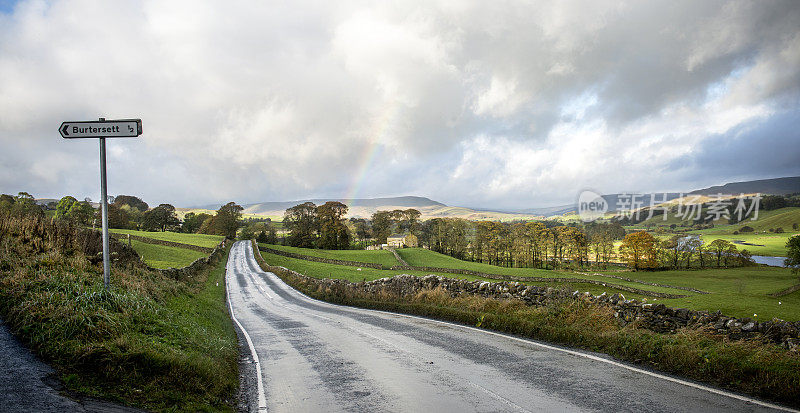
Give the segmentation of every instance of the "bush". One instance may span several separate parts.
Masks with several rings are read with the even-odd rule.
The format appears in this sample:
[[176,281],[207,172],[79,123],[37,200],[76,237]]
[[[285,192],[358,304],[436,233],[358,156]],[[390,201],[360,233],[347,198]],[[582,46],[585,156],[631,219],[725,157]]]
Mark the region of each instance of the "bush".
[[752,227],[748,226],[744,226],[739,229],[739,232],[744,233],[749,232],[753,232],[754,230]]
[[734,235],[738,235],[740,233],[738,231],[734,231],[733,233]]
[[775,229],[775,233],[784,233],[784,231],[782,227],[779,227]]

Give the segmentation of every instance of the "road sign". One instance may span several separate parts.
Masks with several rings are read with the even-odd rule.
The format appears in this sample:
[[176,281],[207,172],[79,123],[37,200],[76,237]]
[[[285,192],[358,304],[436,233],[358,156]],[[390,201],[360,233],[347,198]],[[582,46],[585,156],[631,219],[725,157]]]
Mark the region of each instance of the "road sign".
[[108,225],[108,208],[106,166],[106,138],[123,137],[136,137],[142,134],[142,119],[107,120],[101,117],[98,121],[88,121],[62,122],[59,128],[59,132],[63,138],[69,139],[76,138],[98,138],[100,146],[101,201],[101,211],[103,256],[104,288],[108,291],[110,282],[110,255]]
[[136,137],[142,134],[142,124],[140,119],[124,119],[122,120],[96,121],[71,121],[63,122],[59,128],[59,132],[63,138],[69,139],[76,138],[94,138],[117,137]]

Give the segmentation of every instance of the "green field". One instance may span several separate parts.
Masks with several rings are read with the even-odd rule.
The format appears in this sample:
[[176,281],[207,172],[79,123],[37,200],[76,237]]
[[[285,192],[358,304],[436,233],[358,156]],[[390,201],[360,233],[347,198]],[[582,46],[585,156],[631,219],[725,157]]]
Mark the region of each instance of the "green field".
[[722,239],[730,241],[741,241],[756,245],[749,245],[735,244],[739,250],[746,249],[753,255],[774,256],[786,257],[787,252],[785,246],[788,239],[796,234],[784,234],[762,233],[756,234],[750,233],[733,235],[731,234],[702,234],[701,239],[707,244],[716,239]]
[[[604,277],[595,273],[500,267],[486,264],[463,261],[422,248],[409,248],[397,250],[401,257],[411,265],[418,266],[464,269],[492,274],[523,276],[576,278],[576,282],[531,282],[526,284],[569,288],[573,290],[588,291],[595,295],[605,292],[609,294],[620,292],[627,298],[645,299],[649,302],[662,303],[672,307],[711,311],[719,310],[728,316],[749,317],[761,320],[768,320],[775,317],[787,320],[800,320],[800,291],[778,299],[768,298],[768,294],[783,290],[798,282],[798,277],[788,269],[769,267],[755,267],[682,271],[637,272],[610,270],[598,272],[602,274],[618,275],[640,281],[699,289],[710,294],[701,294],[673,288],[655,286]],[[430,272],[376,270],[364,268],[359,272],[353,267],[324,264],[263,253],[265,260],[272,265],[280,265],[310,276],[345,279],[354,282],[382,278],[404,273],[421,276]],[[588,279],[626,286],[648,291],[687,295],[687,298],[669,299],[647,297],[593,284],[580,283],[578,279]],[[473,276],[441,273],[436,275],[474,280],[497,281]]]
[[780,291],[798,283],[798,275],[793,275],[789,269],[772,267],[745,267],[740,268],[681,271],[629,272],[620,275],[644,281],[689,287],[709,292],[711,294],[701,294],[689,293],[690,297],[679,299],[659,299],[658,301],[672,307],[688,308],[713,312],[719,310],[725,315],[741,317],[750,317],[764,322],[774,317],[792,321],[800,320],[800,291],[780,298],[770,298],[768,294]]
[[744,226],[750,226],[757,232],[769,232],[770,229],[782,228],[786,232],[799,232],[793,229],[793,225],[797,223],[800,227],[800,207],[788,207],[770,211],[760,211],[758,215],[758,219],[754,221],[747,219],[739,223],[731,225],[717,225],[713,228],[702,231],[706,233],[731,233],[738,230]]
[[[747,219],[739,223],[731,225],[718,221],[713,228],[689,231],[684,233],[701,235],[702,240],[707,244],[716,239],[722,239],[730,241],[738,241],[756,245],[748,245],[736,244],[738,249],[747,249],[752,255],[775,256],[786,256],[785,244],[790,237],[800,234],[800,230],[793,230],[794,223],[800,225],[800,207],[788,207],[769,211],[759,211],[758,219],[754,221]],[[673,224],[689,224],[678,219],[671,213],[666,221],[662,221],[661,217],[652,218],[635,225],[625,227],[629,231],[647,229],[648,224],[658,227]],[[743,226],[748,226],[754,229],[754,232],[734,234],[732,233],[740,231]],[[662,240],[670,237],[674,234],[654,234]],[[768,230],[782,228],[785,233],[777,234]]]
[[[702,294],[644,285],[613,279],[605,279],[609,282],[652,291],[689,295],[686,299],[655,299],[659,302],[675,307],[682,307],[710,311],[720,310],[727,315],[743,317],[758,314],[756,318],[767,320],[774,317],[790,320],[800,320],[800,291],[778,299],[769,298],[767,294],[783,290],[798,282],[798,277],[788,269],[769,267],[747,267],[741,268],[682,271],[633,272],[627,271],[600,271],[600,273],[622,276],[641,281],[692,288],[711,293]],[[568,276],[599,280],[604,278],[563,271],[555,271],[499,267],[491,265],[464,261],[431,251],[419,248],[397,250],[401,257],[412,265],[468,269],[487,273],[517,275],[528,275],[544,277],[561,277]],[[629,298],[629,293],[622,293]]]
[[[390,277],[402,274],[407,274],[417,276],[435,275],[470,280],[497,282],[497,280],[468,275],[462,275],[424,271],[381,270],[366,268],[359,270],[355,267],[321,263],[286,257],[265,252],[261,252],[262,257],[270,265],[285,267],[305,275],[318,278],[331,278],[342,279],[352,282],[371,281],[377,279]],[[609,294],[620,293],[627,297],[641,299],[645,296],[615,289],[592,284],[581,283],[576,279],[576,283],[538,282],[529,282],[524,284],[541,286],[562,287],[566,285],[572,286],[574,290],[587,291],[596,295],[605,292]],[[598,279],[619,284],[635,286],[644,290],[676,293],[681,293],[681,290],[663,289],[656,287],[644,286],[623,281],[597,277],[581,277],[589,279]],[[549,273],[551,277],[560,277],[566,274],[554,273]]]
[[185,267],[198,259],[207,256],[204,253],[184,248],[151,244],[146,243],[132,239],[132,246],[140,256],[144,259],[145,263],[151,267],[160,269]]
[[[585,279],[607,283],[617,284],[649,291],[673,294],[685,294],[683,290],[648,285],[589,274],[585,274],[568,271],[559,271],[536,269],[498,267],[493,265],[463,261],[432,251],[421,248],[406,248],[397,250],[398,254],[412,266],[464,269],[488,274],[550,278],[558,277],[575,278],[578,290],[600,293],[604,291],[603,287],[588,283],[579,283],[580,279]],[[371,273],[375,271],[374,278],[366,278],[368,280],[390,276],[401,273],[427,274],[431,272],[403,271],[396,271],[392,272],[369,269]],[[436,274],[439,275],[469,279],[496,280],[466,275],[456,275],[448,273]],[[334,278],[351,279],[346,276],[350,273],[346,266],[335,266],[344,268]],[[561,284],[550,282],[539,282],[533,281],[528,284],[554,286]],[[319,250],[307,250],[295,248],[291,251],[312,251],[338,253],[343,251]],[[388,251],[359,251],[365,253],[383,252],[393,255]],[[609,294],[623,291],[609,290]],[[623,292],[627,297],[630,292]]]
[[379,264],[386,268],[399,264],[392,253],[386,250],[329,250],[302,248],[270,244],[258,244],[261,246],[283,251],[304,255],[322,258],[361,262]]
[[214,248],[225,238],[217,235],[178,233],[174,232],[153,232],[132,230],[116,229],[110,229],[109,231],[114,233],[135,235],[153,239],[173,242],[186,244],[209,248]]

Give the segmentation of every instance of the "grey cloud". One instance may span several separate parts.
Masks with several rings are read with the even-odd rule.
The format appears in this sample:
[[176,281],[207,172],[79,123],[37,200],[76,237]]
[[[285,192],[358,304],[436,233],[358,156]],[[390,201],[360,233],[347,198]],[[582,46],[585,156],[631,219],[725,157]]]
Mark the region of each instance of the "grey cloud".
[[[60,141],[54,130],[61,120],[138,116],[144,120],[145,133],[139,142],[114,143],[123,149],[114,160],[111,192],[142,194],[149,202],[206,203],[228,199],[255,201],[346,195],[360,187],[359,196],[422,194],[450,203],[529,207],[569,199],[586,184],[617,192],[617,185],[667,187],[671,181],[706,173],[706,162],[695,161],[708,145],[723,145],[729,157],[750,153],[743,145],[728,146],[718,139],[755,122],[765,125],[796,120],[800,83],[800,8],[796,2],[562,2],[544,5],[515,2],[290,3],[192,2],[190,6],[173,2],[133,1],[104,6],[73,0],[48,2],[24,1],[0,18],[0,191],[23,189],[53,195],[96,192],[96,145]],[[644,177],[655,168],[629,159],[625,175],[614,172],[613,162],[585,152],[574,159],[591,165],[572,167],[559,155],[591,144],[593,135],[585,128],[596,128],[602,143],[594,151],[619,160],[632,147],[642,151],[641,158],[669,157],[654,167],[665,174],[649,183]],[[790,164],[767,163],[770,148],[764,145],[764,155],[752,159],[750,174],[767,177],[793,170]],[[758,133],[751,137],[776,146],[796,143],[796,137]],[[590,98],[596,100],[575,114],[564,108]],[[661,154],[658,141],[677,142],[674,153]],[[486,162],[474,149],[481,138],[486,142]],[[715,121],[704,125],[690,114],[703,112]],[[587,176],[580,170],[608,170]],[[366,167],[370,152],[380,154]],[[542,159],[521,159],[519,152]]]

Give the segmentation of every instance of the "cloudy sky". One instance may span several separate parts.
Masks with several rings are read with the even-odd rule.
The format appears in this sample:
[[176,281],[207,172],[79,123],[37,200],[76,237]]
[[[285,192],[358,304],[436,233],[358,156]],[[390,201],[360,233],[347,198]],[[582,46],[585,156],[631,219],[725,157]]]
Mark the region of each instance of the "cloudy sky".
[[312,2],[214,1],[0,1],[0,192],[28,191],[39,197],[99,197],[98,140],[63,140],[56,130],[63,120],[142,118],[144,134],[139,138],[109,140],[109,194],[136,194],[152,204],[164,202],[185,206],[234,200],[241,203],[323,197],[427,196],[448,204],[490,208],[524,208],[571,203],[583,188],[602,192],[687,190],[739,180],[800,175],[800,1],[527,2],[481,1]]

